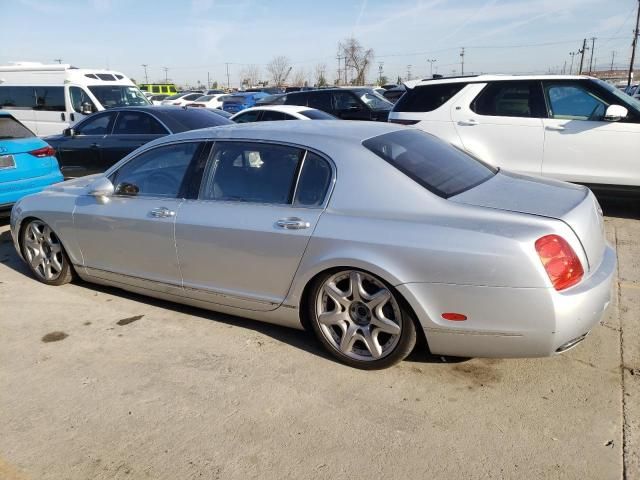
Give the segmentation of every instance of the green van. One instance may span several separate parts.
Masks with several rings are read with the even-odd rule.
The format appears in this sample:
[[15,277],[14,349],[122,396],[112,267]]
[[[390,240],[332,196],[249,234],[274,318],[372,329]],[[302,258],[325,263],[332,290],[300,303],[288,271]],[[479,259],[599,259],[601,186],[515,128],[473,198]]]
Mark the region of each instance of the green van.
[[137,86],[143,92],[148,92],[154,94],[163,94],[172,95],[178,92],[175,84],[141,84]]

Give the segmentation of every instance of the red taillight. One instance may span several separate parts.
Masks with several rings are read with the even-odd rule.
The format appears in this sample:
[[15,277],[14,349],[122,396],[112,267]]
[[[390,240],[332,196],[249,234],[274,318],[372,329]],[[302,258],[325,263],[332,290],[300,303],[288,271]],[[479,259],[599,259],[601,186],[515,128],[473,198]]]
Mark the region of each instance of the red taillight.
[[55,150],[52,146],[47,146],[45,147],[28,152],[29,154],[38,158],[42,158],[50,156],[55,156]]
[[445,319],[451,321],[465,321],[467,320],[467,316],[463,314],[451,312],[446,312],[441,315],[443,319]]
[[579,259],[574,251],[568,243],[561,237],[557,235],[548,235],[538,239],[535,243],[535,248],[550,279],[555,289],[559,291],[566,289],[578,283],[584,275],[584,271]]

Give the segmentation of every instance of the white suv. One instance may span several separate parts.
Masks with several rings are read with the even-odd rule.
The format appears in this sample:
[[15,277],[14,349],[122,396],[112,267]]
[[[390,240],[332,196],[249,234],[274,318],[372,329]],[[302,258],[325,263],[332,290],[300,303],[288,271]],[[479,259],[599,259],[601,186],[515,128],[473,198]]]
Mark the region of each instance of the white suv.
[[523,76],[482,75],[484,76],[432,79],[406,82],[407,91],[395,105],[389,116],[390,122],[412,125],[442,138],[490,164],[521,173],[547,176],[562,180],[586,184],[595,189],[640,192],[640,102],[626,95],[611,85],[591,77],[550,75]]

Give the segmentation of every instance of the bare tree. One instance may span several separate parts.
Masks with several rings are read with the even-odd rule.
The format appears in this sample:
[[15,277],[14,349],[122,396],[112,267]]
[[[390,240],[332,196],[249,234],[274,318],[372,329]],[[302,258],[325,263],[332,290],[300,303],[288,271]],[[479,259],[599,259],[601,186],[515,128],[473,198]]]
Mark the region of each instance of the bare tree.
[[289,59],[285,56],[276,56],[268,63],[266,67],[271,76],[271,79],[274,84],[279,87],[284,83],[292,67],[291,67]]
[[[339,51],[345,62],[344,66],[346,71],[351,73],[351,83],[357,85],[364,85],[366,74],[373,60],[374,54],[373,50],[364,48],[357,39],[351,37],[339,43]],[[347,77],[346,72],[344,77]]]
[[321,87],[327,85],[326,76],[325,78],[326,68],[326,64],[324,63],[320,63],[315,66],[315,86]]
[[298,86],[306,86],[307,82],[307,75],[304,69],[298,68],[293,73],[291,79],[291,85]]
[[242,69],[241,74],[242,84],[250,86],[256,86],[260,82],[260,78],[261,74],[259,66],[253,64],[247,66]]

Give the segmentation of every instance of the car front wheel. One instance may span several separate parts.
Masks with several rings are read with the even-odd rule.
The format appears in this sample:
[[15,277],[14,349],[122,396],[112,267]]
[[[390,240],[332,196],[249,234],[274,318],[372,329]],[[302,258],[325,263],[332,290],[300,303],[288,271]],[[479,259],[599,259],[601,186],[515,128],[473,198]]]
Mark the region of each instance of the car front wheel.
[[39,281],[49,285],[61,285],[72,281],[72,272],[69,260],[59,239],[53,231],[47,224],[40,220],[35,219],[30,221],[22,230],[21,243],[22,253],[30,269]]
[[414,348],[416,341],[416,327],[410,315],[402,305],[401,299],[394,289],[376,276],[361,270],[351,269],[328,273],[316,279],[311,289],[309,305],[309,314],[313,330],[320,341],[327,350],[345,364],[362,369],[379,369],[389,367],[403,360]]

